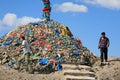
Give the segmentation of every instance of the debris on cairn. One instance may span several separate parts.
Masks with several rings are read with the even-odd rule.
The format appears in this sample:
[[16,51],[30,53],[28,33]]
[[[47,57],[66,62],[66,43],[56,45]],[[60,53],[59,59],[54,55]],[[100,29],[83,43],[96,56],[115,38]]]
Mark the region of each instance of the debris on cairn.
[[92,66],[96,60],[96,56],[94,56],[92,52],[87,48],[83,46],[81,40],[77,38],[75,38],[67,26],[65,25],[52,20],[46,22],[30,23],[26,25],[20,26],[14,30],[10,31],[9,33],[4,36],[0,38],[0,62],[1,64],[5,64],[8,66],[14,66],[12,65],[16,64],[16,60],[18,59],[19,55],[23,54],[22,50],[19,49],[21,45],[21,41],[20,39],[23,35],[27,39],[29,43],[34,50],[34,55],[31,55],[31,61],[33,61],[33,67],[35,68],[37,64],[41,59],[45,58],[54,65],[55,61],[57,63],[64,63],[79,64]]

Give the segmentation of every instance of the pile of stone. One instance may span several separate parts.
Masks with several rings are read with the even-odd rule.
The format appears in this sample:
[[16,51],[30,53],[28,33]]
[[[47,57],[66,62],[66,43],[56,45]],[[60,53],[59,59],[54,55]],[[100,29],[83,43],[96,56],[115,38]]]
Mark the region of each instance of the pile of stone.
[[[63,24],[59,23],[55,21],[51,20],[52,21],[44,22],[30,23],[26,25],[20,26],[15,29],[11,31],[7,34],[6,35],[1,37],[0,40],[0,63],[2,64],[6,64],[9,66],[10,66],[16,63],[16,61],[18,58],[23,52],[20,48],[21,44],[21,40],[20,39],[23,35],[26,38],[33,49],[35,54],[31,55],[31,60],[37,59],[46,58],[49,60],[59,60],[61,64],[62,63],[68,63],[77,64],[90,65],[90,66],[95,63],[96,58],[91,51],[87,48],[83,46],[81,40],[77,38],[75,38],[67,26]],[[34,67],[34,64],[33,65]]]

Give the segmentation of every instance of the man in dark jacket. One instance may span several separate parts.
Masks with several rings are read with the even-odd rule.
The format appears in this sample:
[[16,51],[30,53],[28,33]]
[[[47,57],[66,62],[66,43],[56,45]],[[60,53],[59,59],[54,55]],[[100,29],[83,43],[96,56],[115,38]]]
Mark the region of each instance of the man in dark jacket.
[[99,40],[98,48],[100,49],[101,57],[101,66],[103,63],[105,59],[105,62],[109,61],[108,60],[108,48],[110,43],[109,38],[108,39],[105,35],[105,32],[102,32],[101,35],[102,35]]

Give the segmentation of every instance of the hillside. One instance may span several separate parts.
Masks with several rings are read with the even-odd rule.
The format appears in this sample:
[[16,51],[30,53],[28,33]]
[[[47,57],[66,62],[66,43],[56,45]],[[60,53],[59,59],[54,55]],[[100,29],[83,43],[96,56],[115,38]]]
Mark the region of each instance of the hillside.
[[93,69],[96,73],[96,75],[98,78],[98,80],[119,80],[120,78],[120,58],[110,57],[109,60],[109,62],[102,66],[100,66],[100,60],[99,60],[93,65]]
[[[4,36],[0,38],[0,77],[1,75],[0,80],[49,80],[64,80],[65,75],[63,74],[64,70],[59,69],[55,71],[52,68],[48,67],[40,66],[38,63],[40,62],[36,62],[36,59],[46,58],[50,63],[51,59],[56,61],[59,62],[61,63],[59,64],[68,64],[70,68],[70,64],[77,65],[83,65],[90,66],[92,71],[96,72],[95,73],[95,76],[97,80],[119,80],[120,72],[119,73],[120,67],[119,62],[120,64],[120,59],[118,58],[109,58],[109,65],[107,62],[104,66],[100,66],[100,61],[88,48],[83,46],[82,43],[82,41],[74,36],[71,32],[69,28],[65,25],[52,20],[47,23],[45,22],[30,23],[26,25],[20,26],[10,32]],[[33,68],[36,70],[35,74],[28,74],[25,70],[26,66],[24,61],[20,64],[22,64],[21,71],[19,72],[15,70],[14,69],[16,62],[18,58],[21,54],[23,54],[22,50],[20,49],[21,43],[20,37],[25,36],[29,43],[32,47],[34,51],[34,54],[31,55],[31,59]],[[45,69],[46,70],[41,72],[39,69],[40,67],[44,67]],[[74,70],[69,70],[72,71]]]
[[[63,75],[63,71],[54,72],[49,74],[28,74],[24,72],[18,72],[15,70],[11,68],[1,65],[0,66],[0,80],[65,80],[64,77],[66,75]],[[109,62],[110,64],[108,65],[100,66],[100,61],[98,60],[94,65],[92,68],[94,71],[96,75],[97,78],[99,78],[95,80],[119,80],[120,78],[120,58],[115,58],[111,57],[113,58],[109,58]]]

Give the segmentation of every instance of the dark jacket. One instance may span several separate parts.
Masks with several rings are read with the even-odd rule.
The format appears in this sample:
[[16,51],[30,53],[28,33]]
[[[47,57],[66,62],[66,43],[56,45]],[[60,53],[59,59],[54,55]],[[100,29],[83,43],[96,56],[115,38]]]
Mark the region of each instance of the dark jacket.
[[[105,37],[104,38],[104,43],[102,43],[102,37],[100,37],[99,41],[98,48],[108,48],[110,44],[109,38]],[[104,46],[101,45],[105,44],[104,45]]]

